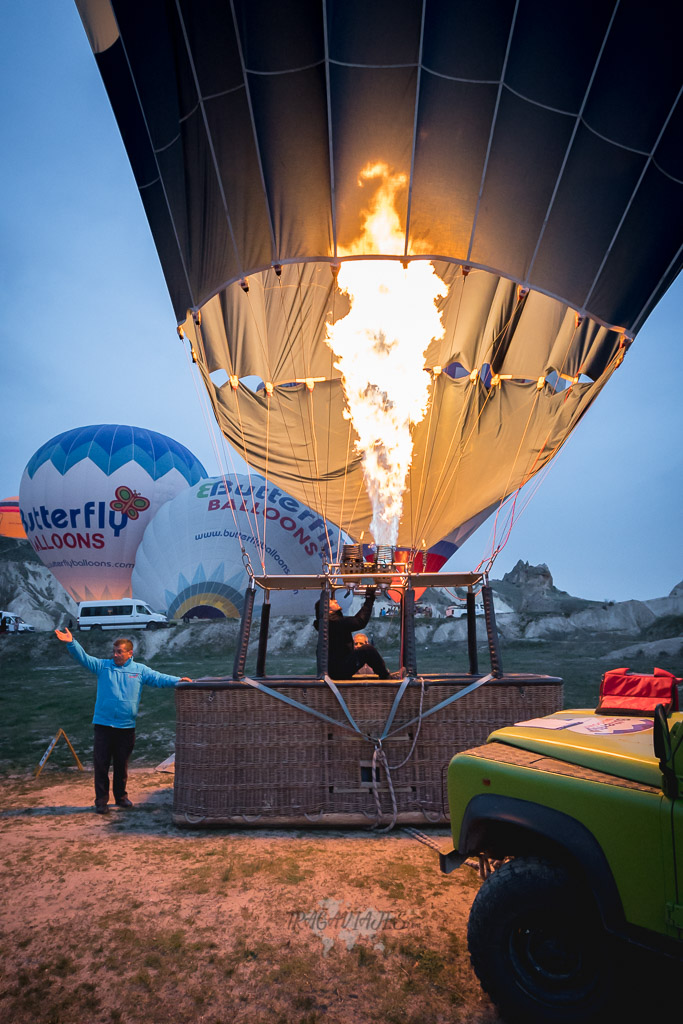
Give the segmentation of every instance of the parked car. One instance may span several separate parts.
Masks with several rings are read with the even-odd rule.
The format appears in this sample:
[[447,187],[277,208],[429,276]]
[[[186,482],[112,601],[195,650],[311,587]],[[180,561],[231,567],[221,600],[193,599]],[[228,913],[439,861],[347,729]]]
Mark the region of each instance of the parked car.
[[151,610],[144,602],[134,598],[125,598],[116,600],[84,601],[79,604],[78,617],[77,621],[79,630],[101,629],[114,630],[144,628],[153,629],[171,625],[165,615]]
[[0,623],[3,623],[2,632],[19,632],[34,631],[35,627],[27,623],[17,614],[9,611],[0,611]]

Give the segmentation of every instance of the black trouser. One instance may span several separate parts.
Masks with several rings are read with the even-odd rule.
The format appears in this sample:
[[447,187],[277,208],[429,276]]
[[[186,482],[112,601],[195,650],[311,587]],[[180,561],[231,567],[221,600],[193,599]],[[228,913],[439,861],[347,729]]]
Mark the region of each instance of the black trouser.
[[342,660],[330,666],[329,673],[332,679],[349,679],[364,665],[368,664],[378,677],[384,679],[390,678],[390,674],[382,657],[378,650],[371,644],[364,644],[351,652]]
[[109,766],[113,761],[113,793],[115,801],[119,801],[127,797],[127,787],[128,761],[135,744],[135,728],[118,728],[95,724],[93,753],[95,790],[95,802],[97,806],[107,806],[109,797]]

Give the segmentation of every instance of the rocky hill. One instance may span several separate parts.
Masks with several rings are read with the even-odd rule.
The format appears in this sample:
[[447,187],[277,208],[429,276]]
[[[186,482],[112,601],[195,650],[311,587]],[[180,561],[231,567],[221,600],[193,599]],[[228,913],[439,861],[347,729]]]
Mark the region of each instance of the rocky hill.
[[577,598],[555,588],[550,571],[546,565],[532,566],[520,560],[515,567],[500,580],[491,580],[492,589],[512,607],[512,613],[498,615],[498,625],[502,632],[511,638],[540,639],[586,633],[612,633],[639,636],[650,631],[655,639],[662,636],[683,634],[683,583],[678,584],[668,596],[646,601],[598,602]]
[[14,612],[40,630],[50,630],[56,625],[74,618],[77,610],[72,598],[39,559],[28,541],[0,537],[0,608]]
[[511,571],[504,576],[502,580],[492,580],[491,584],[496,594],[510,606],[513,611],[519,614],[549,613],[565,615],[599,606],[596,602],[572,596],[554,586],[552,575],[547,565],[543,564],[534,566],[520,560]]

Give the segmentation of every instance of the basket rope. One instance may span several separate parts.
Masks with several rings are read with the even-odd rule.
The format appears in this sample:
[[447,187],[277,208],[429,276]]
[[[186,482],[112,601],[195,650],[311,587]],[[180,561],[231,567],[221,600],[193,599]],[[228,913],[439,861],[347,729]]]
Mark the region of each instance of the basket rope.
[[[450,696],[425,712],[423,706],[425,691],[424,678],[408,676],[401,683],[381,734],[374,736],[360,729],[336,685],[327,674],[323,679],[335,697],[348,722],[333,718],[249,677],[243,677],[241,681],[300,710],[319,718],[334,726],[351,731],[372,743],[374,747],[372,761],[372,778],[374,784],[379,766],[384,770],[391,801],[391,816],[389,824],[380,829],[379,825],[383,817],[378,785],[372,785],[377,820],[374,826],[379,832],[388,832],[394,828],[398,815],[398,807],[391,772],[402,768],[413,754],[424,718],[442,709],[486,684],[494,677],[490,673]],[[390,766],[382,741],[416,723],[417,727],[410,749],[404,760],[397,765]],[[395,728],[391,728],[403,696],[409,684],[419,682],[421,686],[420,702],[417,716]]]
[[403,827],[402,830],[404,832],[412,838],[434,850],[440,854],[443,852],[440,844],[436,840],[415,828],[411,827]]

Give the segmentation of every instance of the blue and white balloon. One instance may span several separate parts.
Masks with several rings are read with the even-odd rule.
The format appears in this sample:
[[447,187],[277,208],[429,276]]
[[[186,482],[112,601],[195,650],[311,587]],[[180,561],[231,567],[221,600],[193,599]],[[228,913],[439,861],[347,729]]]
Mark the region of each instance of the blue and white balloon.
[[28,539],[46,566],[76,601],[131,596],[131,577],[137,549],[147,525],[163,505],[206,475],[203,465],[187,448],[165,435],[135,426],[104,424],[71,429],[51,439],[32,456],[21,479],[19,501],[21,520]]

